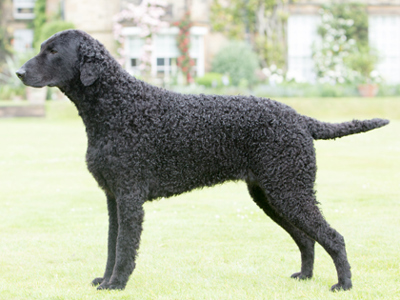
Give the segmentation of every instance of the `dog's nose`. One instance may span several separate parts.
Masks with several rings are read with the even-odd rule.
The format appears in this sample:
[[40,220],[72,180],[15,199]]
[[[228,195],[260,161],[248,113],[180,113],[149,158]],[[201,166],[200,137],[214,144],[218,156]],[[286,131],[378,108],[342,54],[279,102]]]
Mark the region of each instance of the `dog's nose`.
[[16,73],[17,77],[21,79],[21,81],[24,77],[26,73],[27,72],[23,69],[19,69]]

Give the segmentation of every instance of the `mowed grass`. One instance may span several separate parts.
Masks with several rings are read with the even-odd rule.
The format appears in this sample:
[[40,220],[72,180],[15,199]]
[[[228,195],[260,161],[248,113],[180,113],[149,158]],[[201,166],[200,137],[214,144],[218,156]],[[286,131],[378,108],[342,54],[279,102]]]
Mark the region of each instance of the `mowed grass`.
[[400,202],[399,198],[400,178],[400,99],[282,99],[300,112],[326,121],[341,121],[354,118],[387,117],[391,119],[390,125],[377,130],[332,141],[316,141],[318,170],[316,187],[318,200],[326,218],[346,239],[347,251],[352,268],[354,289],[346,292],[330,293],[329,288],[338,281],[332,260],[321,247],[317,245],[314,278],[304,282],[291,279],[290,275],[300,269],[300,256],[297,247],[288,235],[272,221],[252,202],[243,183],[229,183],[145,204],[145,221],[137,267],[124,291],[98,291],[90,285],[91,280],[103,274],[106,260],[107,228],[108,221],[105,197],[86,169],[84,158],[86,147],[85,130],[71,103],[50,103],[47,119],[0,119],[0,183],[0,299],[260,299],[398,299],[400,294]]

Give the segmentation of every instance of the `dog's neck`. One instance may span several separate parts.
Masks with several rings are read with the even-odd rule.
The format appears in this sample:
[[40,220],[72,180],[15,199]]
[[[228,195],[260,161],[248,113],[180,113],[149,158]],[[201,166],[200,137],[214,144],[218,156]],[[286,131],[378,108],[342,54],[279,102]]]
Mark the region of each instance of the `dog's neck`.
[[[114,116],[122,117],[127,114],[134,115],[137,111],[134,106],[141,104],[135,102],[135,99],[143,99],[143,94],[146,94],[154,88],[158,89],[131,76],[118,65],[111,64],[101,76],[90,86],[84,86],[78,76],[70,82],[64,86],[59,87],[62,92],[74,103],[86,127],[89,142],[97,140],[102,136],[106,136],[105,131],[113,129],[121,124],[114,124],[117,119]],[[117,86],[126,87],[126,93],[129,97],[124,98],[124,95],[113,95],[113,86]],[[112,76],[109,74],[118,74],[118,76]],[[140,95],[140,97],[135,97],[135,94]],[[113,63],[118,64],[115,60]]]

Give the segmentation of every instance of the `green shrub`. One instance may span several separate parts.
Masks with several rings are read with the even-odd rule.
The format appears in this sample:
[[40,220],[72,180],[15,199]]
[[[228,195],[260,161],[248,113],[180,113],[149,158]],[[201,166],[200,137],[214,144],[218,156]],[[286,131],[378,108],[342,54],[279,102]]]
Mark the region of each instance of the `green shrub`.
[[371,75],[372,71],[374,71],[379,59],[378,55],[369,47],[360,48],[356,51],[352,53],[345,57],[344,62],[353,70],[357,72],[359,76],[358,80],[362,83],[370,83],[374,82],[374,78]]
[[4,69],[0,74],[0,100],[8,100],[13,98],[17,96],[25,96],[25,87],[22,82],[15,74],[15,70],[16,70],[28,59],[25,59],[25,55],[14,55],[13,57],[9,56],[5,57],[6,63]]
[[203,77],[197,77],[195,80],[195,81],[198,85],[202,85],[206,87],[219,87],[223,86],[223,82],[222,79],[223,75],[219,73],[215,73],[211,72],[210,73],[206,73]]
[[213,72],[230,75],[231,83],[235,86],[243,85],[246,80],[248,85],[252,85],[256,82],[256,77],[255,73],[258,66],[258,60],[256,54],[252,50],[249,45],[243,42],[233,41],[224,47],[217,53],[212,62],[212,68]]

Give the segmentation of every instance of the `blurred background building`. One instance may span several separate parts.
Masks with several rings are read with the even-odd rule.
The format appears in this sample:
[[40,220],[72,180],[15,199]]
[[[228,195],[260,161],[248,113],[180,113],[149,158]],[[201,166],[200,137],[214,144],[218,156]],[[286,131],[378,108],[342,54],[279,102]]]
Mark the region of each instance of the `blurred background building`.
[[[227,22],[226,11],[239,2],[226,0],[167,0],[161,20],[170,24],[151,35],[152,50],[149,63],[152,77],[167,78],[177,73],[179,61],[182,51],[178,42],[178,35],[182,33],[177,23],[184,18],[186,12],[190,12],[190,46],[187,54],[191,60],[191,77],[200,77],[212,69],[212,61],[217,52],[233,37],[248,41],[254,49],[263,43],[265,49],[276,48],[280,58],[275,59],[272,54],[258,54],[264,74],[269,77],[275,69],[281,69],[293,79],[299,82],[316,82],[319,75],[315,68],[314,43],[322,38],[318,33],[321,22],[321,6],[332,2],[327,0],[295,0],[259,1],[260,8],[252,15],[244,11],[239,17],[243,19],[244,35],[235,35],[235,26]],[[3,38],[9,38],[14,51],[21,52],[33,50],[35,37],[34,33],[35,7],[36,1],[44,2],[47,21],[56,18],[69,22],[76,28],[87,32],[99,40],[114,54],[123,55],[123,64],[130,72],[136,75],[140,73],[140,63],[143,47],[146,41],[141,28],[133,19],[123,18],[120,44],[116,43],[115,16],[134,7],[139,7],[141,0],[85,0],[1,0],[1,18],[0,25],[3,30]],[[400,0],[361,0],[356,1],[365,5],[368,18],[368,44],[379,53],[380,58],[376,68],[388,83],[396,84],[400,83]],[[272,38],[259,42],[259,37],[265,32],[268,37],[269,30],[275,30]],[[275,6],[267,11],[264,6],[273,2]],[[257,25],[252,35],[252,17]],[[224,27],[225,20],[227,28],[225,32]],[[242,63],[246,62],[245,56]]]

